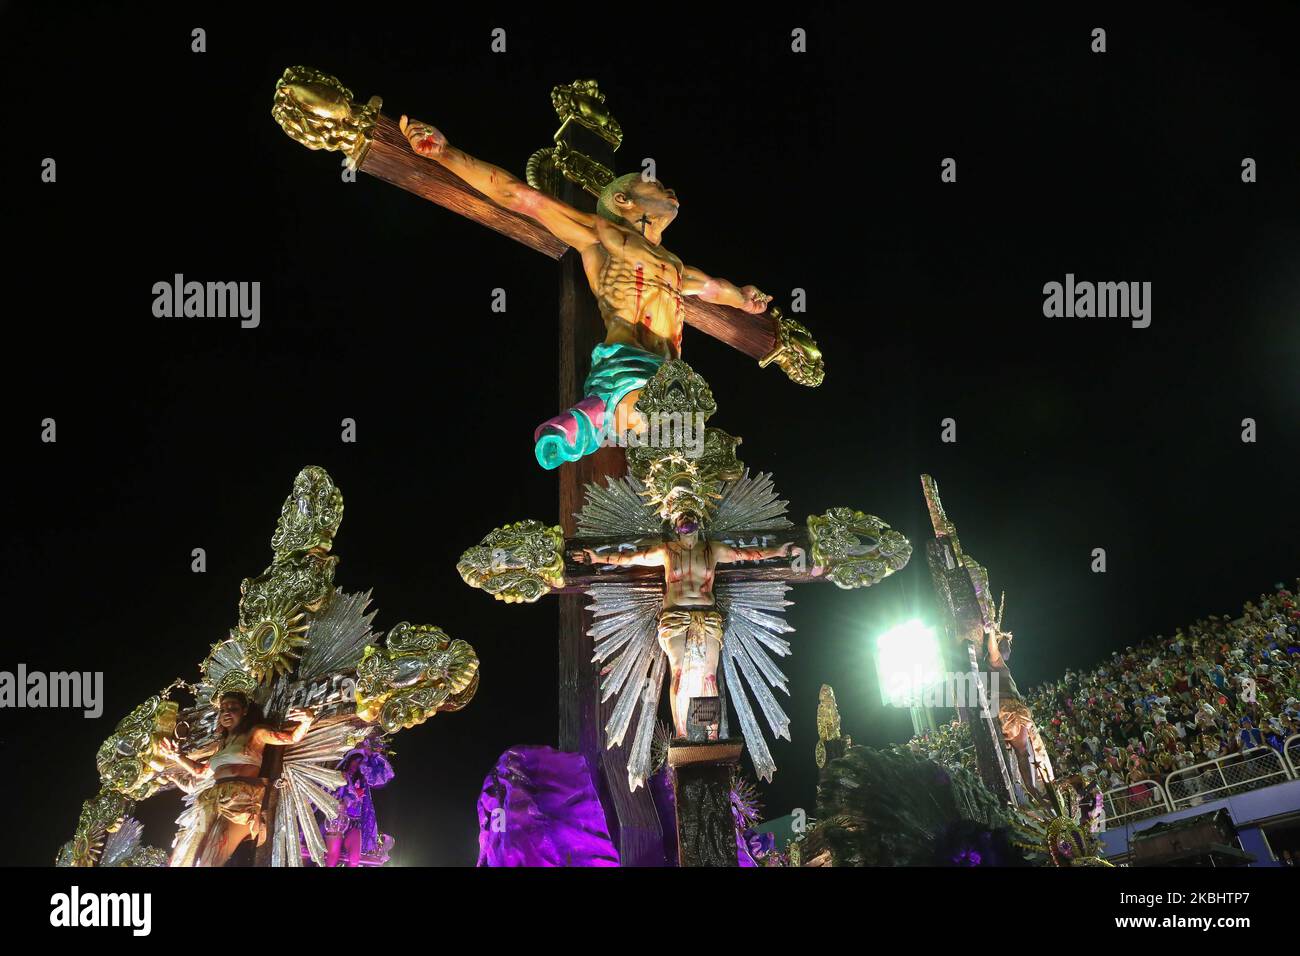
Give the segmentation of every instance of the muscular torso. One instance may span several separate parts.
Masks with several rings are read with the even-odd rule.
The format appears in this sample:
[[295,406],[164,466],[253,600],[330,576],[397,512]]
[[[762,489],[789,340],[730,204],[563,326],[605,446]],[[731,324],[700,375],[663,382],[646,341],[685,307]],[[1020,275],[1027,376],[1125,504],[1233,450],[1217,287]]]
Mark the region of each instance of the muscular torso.
[[707,542],[701,540],[689,549],[677,542],[665,543],[665,587],[664,609],[677,609],[714,607],[715,601],[712,591],[714,578],[715,562]]
[[583,251],[584,268],[607,328],[607,343],[626,343],[666,357],[679,357],[684,317],[682,293],[683,265],[681,260],[663,247],[648,242],[635,232],[598,217],[596,227],[599,242]]

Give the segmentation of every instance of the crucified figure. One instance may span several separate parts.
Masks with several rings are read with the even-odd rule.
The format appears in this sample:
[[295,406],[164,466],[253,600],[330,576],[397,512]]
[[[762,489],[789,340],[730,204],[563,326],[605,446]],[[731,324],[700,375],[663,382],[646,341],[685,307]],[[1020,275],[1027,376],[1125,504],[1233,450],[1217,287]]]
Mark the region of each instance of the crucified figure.
[[[580,561],[618,566],[632,565],[664,568],[665,592],[658,620],[658,639],[671,667],[670,704],[676,737],[686,737],[689,706],[692,698],[718,696],[717,674],[725,626],[724,614],[717,608],[713,588],[716,565],[802,554],[802,549],[789,542],[774,547],[734,548],[701,535],[699,516],[685,511],[670,522],[671,536],[659,544],[633,551],[605,554],[587,547],[573,556]],[[720,729],[715,725],[709,728],[709,739],[716,739]]]
[[535,454],[542,467],[550,469],[596,451],[607,434],[644,431],[645,424],[632,410],[643,386],[666,359],[680,357],[684,323],[683,298],[689,296],[756,314],[765,312],[771,297],[751,285],[740,287],[687,264],[660,244],[664,232],[681,207],[676,194],[657,180],[645,180],[637,172],[615,178],[603,189],[595,214],[582,212],[532,187],[505,170],[475,158],[450,145],[443,134],[430,125],[400,117],[400,128],[415,153],[435,161],[499,205],[532,219],[581,254],[584,270],[606,326],[606,340],[593,350],[591,369],[579,404],[540,425],[535,433]]

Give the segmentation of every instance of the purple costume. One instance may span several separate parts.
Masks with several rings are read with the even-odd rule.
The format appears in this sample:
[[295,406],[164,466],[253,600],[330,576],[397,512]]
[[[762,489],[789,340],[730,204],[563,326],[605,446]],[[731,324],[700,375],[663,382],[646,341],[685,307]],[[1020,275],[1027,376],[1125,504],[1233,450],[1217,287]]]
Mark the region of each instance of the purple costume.
[[361,831],[361,853],[366,854],[375,852],[379,845],[379,834],[370,790],[386,785],[395,776],[391,763],[380,753],[361,747],[348,752],[339,766],[344,769],[358,755],[361,759],[359,767],[349,775],[349,779],[333,794],[341,803],[340,814],[334,820],[325,822],[324,833],[343,835],[356,828]]

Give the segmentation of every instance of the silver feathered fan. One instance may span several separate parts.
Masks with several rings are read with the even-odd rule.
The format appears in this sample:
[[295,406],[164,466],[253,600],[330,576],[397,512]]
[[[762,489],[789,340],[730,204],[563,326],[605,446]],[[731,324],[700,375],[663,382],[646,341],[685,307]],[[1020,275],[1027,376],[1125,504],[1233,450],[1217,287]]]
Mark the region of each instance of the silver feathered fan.
[[166,865],[167,855],[162,849],[142,845],[143,825],[133,817],[126,816],[116,831],[108,834],[98,865],[102,867],[160,867]]
[[370,626],[377,612],[368,609],[372,593],[346,593],[337,588],[335,595],[326,608],[314,616],[307,633],[307,647],[303,650],[294,680],[309,681],[334,672],[354,670],[364,653],[365,647],[376,640]]
[[367,733],[365,725],[354,717],[341,717],[314,724],[300,743],[285,746],[281,776],[277,782],[280,792],[272,833],[272,867],[296,867],[302,865],[301,843],[305,842],[310,858],[318,865],[322,865],[326,856],[326,847],[313,810],[318,808],[329,821],[335,819],[340,811],[340,805],[334,794],[345,782],[344,776],[337,768],[344,755]]
[[[281,776],[277,783],[281,792],[272,829],[272,866],[302,866],[300,840],[305,844],[312,860],[319,866],[325,861],[326,849],[314,812],[318,808],[327,819],[334,819],[341,810],[334,794],[344,783],[343,774],[337,769],[344,756],[368,733],[365,723],[351,716],[326,720],[312,726],[301,742],[285,746]],[[377,639],[370,626],[376,612],[368,610],[371,593],[344,593],[340,588],[327,607],[312,620],[295,680],[312,680],[333,672],[354,670],[367,644]]]

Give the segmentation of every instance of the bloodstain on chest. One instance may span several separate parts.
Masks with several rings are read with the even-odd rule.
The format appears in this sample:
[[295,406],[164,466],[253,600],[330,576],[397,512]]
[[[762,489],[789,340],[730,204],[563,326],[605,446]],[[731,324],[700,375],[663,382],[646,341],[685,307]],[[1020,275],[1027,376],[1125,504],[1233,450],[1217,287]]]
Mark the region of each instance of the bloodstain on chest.
[[[680,291],[683,279],[681,270],[674,267],[675,279],[674,286],[678,293],[674,297],[674,328],[671,337],[672,349],[674,356],[680,356],[680,347],[682,339],[682,330],[681,314],[683,310],[683,303]],[[635,268],[634,279],[634,287],[636,296],[634,309],[640,323],[649,328],[653,327],[654,318],[650,312],[642,312],[642,306],[645,296],[645,272],[643,263],[638,263]],[[664,275],[669,263],[659,262],[655,264],[660,272],[661,284],[667,287]]]
[[635,270],[635,277],[634,281],[636,293],[636,299],[635,310],[637,314],[645,324],[649,325],[651,320],[650,314],[645,314],[642,318],[641,308],[644,286],[644,276],[643,265],[638,263]]

